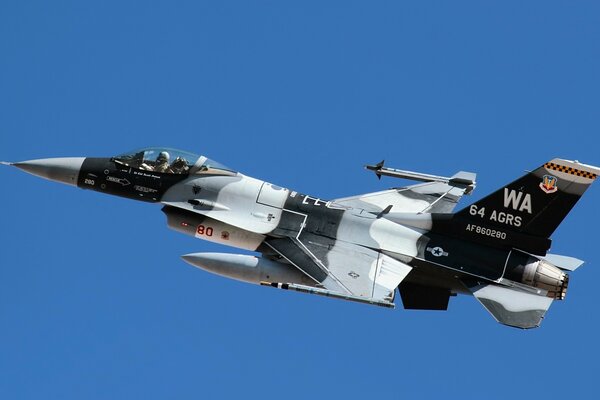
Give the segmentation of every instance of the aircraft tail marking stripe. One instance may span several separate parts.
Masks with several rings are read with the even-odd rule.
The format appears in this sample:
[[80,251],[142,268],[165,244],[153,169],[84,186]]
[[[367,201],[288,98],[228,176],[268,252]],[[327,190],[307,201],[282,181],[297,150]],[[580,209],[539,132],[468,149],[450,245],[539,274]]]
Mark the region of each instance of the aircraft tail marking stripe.
[[578,176],[590,179],[595,180],[597,176],[597,174],[591,172],[579,170],[574,168],[561,165],[549,162],[543,165],[545,168]]

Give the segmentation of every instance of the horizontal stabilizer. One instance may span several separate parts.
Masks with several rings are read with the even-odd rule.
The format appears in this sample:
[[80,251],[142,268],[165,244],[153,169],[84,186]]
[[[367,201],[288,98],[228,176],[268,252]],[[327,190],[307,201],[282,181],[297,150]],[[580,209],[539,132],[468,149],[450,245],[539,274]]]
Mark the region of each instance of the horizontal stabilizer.
[[490,313],[499,323],[510,326],[525,329],[535,328],[539,326],[553,300],[552,298],[524,292],[516,289],[491,284],[487,285],[481,285],[470,288],[474,296]]
[[551,254],[547,254],[543,259],[563,270],[574,271],[582,265],[584,264],[584,261],[576,258],[567,256]]

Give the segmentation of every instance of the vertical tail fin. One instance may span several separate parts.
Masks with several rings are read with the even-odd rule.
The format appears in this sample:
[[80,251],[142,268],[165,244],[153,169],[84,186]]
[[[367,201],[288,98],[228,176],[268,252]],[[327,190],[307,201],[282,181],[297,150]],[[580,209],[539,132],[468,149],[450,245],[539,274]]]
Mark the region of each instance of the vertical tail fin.
[[480,200],[459,211],[455,215],[478,227],[496,232],[509,231],[540,238],[549,238],[579,199],[600,173],[600,168],[572,161],[560,159],[553,159],[538,168]]

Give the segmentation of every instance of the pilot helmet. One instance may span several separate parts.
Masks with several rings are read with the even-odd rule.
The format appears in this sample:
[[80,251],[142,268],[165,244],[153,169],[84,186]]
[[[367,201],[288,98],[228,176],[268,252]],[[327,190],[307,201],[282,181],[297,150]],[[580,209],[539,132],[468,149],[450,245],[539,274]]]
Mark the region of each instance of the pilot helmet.
[[160,152],[158,157],[157,160],[159,162],[168,162],[170,157],[168,152],[164,151],[163,151],[161,152]]

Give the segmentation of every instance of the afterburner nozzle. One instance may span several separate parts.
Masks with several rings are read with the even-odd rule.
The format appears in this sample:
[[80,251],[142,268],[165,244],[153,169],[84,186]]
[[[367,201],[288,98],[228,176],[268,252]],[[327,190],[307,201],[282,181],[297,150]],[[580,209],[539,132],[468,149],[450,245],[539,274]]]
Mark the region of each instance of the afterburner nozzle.
[[69,157],[67,158],[53,158],[32,160],[20,162],[12,163],[9,164],[33,175],[46,179],[74,186],[77,186],[79,172],[86,157]]

